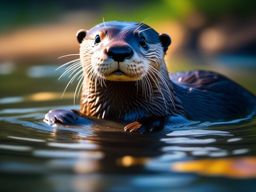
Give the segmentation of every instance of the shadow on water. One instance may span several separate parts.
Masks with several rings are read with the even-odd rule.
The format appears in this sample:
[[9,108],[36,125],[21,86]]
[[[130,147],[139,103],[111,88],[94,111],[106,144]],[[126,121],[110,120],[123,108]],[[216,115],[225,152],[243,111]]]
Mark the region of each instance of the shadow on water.
[[[60,101],[56,90],[53,86],[49,91],[41,93],[34,90],[24,96],[4,97],[0,99],[1,106],[0,115],[0,169],[1,191],[56,191],[168,191],[172,190],[197,191],[249,191],[253,189],[256,176],[256,122],[256,118],[244,119],[223,123],[189,122],[179,117],[171,118],[164,131],[157,133],[145,135],[134,135],[124,132],[120,123],[98,120],[85,125],[75,126],[65,126],[51,127],[45,124],[42,120],[47,111],[54,108],[77,108],[78,106],[67,106],[63,103],[71,103],[72,99],[69,94]],[[55,81],[55,77],[48,80],[47,84]],[[46,83],[40,81],[38,85]]]

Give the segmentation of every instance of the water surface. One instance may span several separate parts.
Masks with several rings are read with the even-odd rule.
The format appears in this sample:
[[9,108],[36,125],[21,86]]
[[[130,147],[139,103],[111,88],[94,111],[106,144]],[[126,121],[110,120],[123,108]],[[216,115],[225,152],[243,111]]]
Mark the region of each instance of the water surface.
[[61,98],[65,83],[64,81],[57,81],[58,74],[51,65],[39,65],[33,67],[29,66],[21,67],[14,66],[7,68],[7,72],[2,72],[0,76],[1,83],[0,88],[5,91],[1,92],[0,105],[0,191],[107,191],[232,191],[254,191],[256,172],[256,118],[246,119],[225,123],[191,122],[184,122],[178,117],[172,118],[163,132],[146,135],[134,135],[123,132],[122,125],[114,122],[100,121],[81,126],[65,126],[51,127],[45,124],[42,120],[46,112],[51,109],[62,108],[80,108],[73,104],[72,88]]

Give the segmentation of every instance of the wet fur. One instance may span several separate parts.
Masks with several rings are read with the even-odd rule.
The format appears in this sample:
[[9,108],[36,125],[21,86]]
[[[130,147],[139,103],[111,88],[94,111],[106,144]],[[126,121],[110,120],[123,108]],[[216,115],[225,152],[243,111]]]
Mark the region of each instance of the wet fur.
[[[67,63],[67,71],[62,75],[68,75],[72,77],[67,86],[77,78],[79,79],[78,85],[75,92],[76,93],[82,90],[80,102],[80,116],[87,117],[95,117],[105,119],[115,120],[123,122],[133,122],[128,127],[131,132],[140,127],[144,128],[143,131],[148,130],[158,129],[162,127],[166,118],[175,115],[181,115],[191,120],[208,121],[220,121],[233,119],[242,117],[256,112],[256,99],[254,95],[236,83],[227,78],[222,75],[212,72],[206,71],[194,71],[171,74],[168,74],[164,60],[164,56],[170,43],[168,35],[160,35],[154,30],[148,26],[142,23],[116,22],[106,22],[98,25],[86,32],[82,31],[78,33],[77,37],[80,44],[80,58],[81,64],[76,60]],[[124,61],[123,63],[118,63],[119,67],[128,75],[135,77],[139,77],[139,80],[126,82],[110,81],[104,78],[118,67],[116,63],[105,57],[103,53],[105,44],[94,45],[94,36],[99,33],[103,33],[110,41],[125,43],[132,47],[135,53],[133,57]],[[63,120],[63,114],[69,114],[73,112],[51,111],[46,116],[46,121],[53,122],[57,119]],[[140,35],[143,35],[148,46],[143,49],[138,45],[138,40],[141,39]]]
[[[120,24],[112,22],[99,25],[89,31],[88,38],[81,43],[80,54],[84,75],[83,91],[81,96],[80,111],[83,115],[122,121],[128,122],[152,116],[167,116],[175,114],[183,114],[183,110],[181,105],[173,90],[172,84],[169,79],[165,63],[163,59],[165,50],[159,40],[159,34],[151,28],[143,24],[134,23]],[[111,66],[112,63],[116,64],[117,62],[110,62],[107,57],[103,63],[104,55],[101,54],[104,47],[97,47],[96,49],[90,39],[90,35],[98,31],[107,31],[108,36],[116,41],[125,40],[133,49],[135,54],[126,64],[127,68],[126,73],[136,76],[140,75],[140,80],[129,82],[117,82],[105,80],[102,74],[108,75],[115,66]],[[143,49],[138,46],[135,37],[137,32],[143,34],[148,44],[148,49]]]
[[180,72],[181,73],[170,74],[170,78],[173,83],[175,92],[180,99],[187,115],[187,118],[195,120],[206,121],[223,121],[235,119],[244,117],[250,114],[255,113],[256,109],[256,98],[253,94],[246,90],[241,86],[233,81],[222,75],[214,72],[206,71],[202,71],[198,71]]

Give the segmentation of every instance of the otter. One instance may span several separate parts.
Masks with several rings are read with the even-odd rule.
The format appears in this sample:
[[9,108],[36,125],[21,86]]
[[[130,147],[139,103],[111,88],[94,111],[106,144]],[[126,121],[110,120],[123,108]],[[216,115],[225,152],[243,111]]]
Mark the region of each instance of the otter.
[[128,132],[136,132],[143,133],[162,129],[167,119],[175,115],[180,115],[190,120],[203,121],[221,121],[239,118],[255,112],[256,106],[256,97],[244,88],[226,77],[217,73],[203,70],[174,73],[168,73],[165,62],[164,57],[171,42],[170,36],[166,34],[160,34],[152,28],[144,23],[130,22],[111,21],[99,24],[89,30],[79,30],[76,36],[80,46],[80,61],[83,78],[82,89],[80,103],[80,111],[59,109],[49,111],[45,116],[44,121],[49,124],[75,124],[78,118],[88,119],[97,118],[118,121],[126,124],[123,129]]

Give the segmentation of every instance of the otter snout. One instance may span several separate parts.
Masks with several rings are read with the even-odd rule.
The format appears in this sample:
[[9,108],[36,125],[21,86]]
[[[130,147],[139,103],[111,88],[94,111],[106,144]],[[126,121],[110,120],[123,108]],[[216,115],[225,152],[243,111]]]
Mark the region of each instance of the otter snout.
[[109,47],[110,48],[105,49],[105,53],[111,58],[115,61],[118,62],[122,62],[126,59],[130,59],[133,55],[133,50],[127,45],[113,45]]

